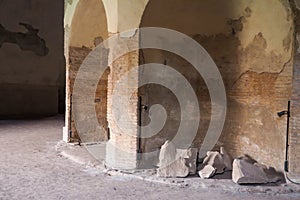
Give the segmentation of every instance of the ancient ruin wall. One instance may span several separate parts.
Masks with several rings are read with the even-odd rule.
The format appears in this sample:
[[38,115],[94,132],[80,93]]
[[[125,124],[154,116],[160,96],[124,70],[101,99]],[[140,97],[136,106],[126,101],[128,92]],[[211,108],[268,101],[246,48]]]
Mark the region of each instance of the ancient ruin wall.
[[[218,145],[224,145],[234,157],[247,154],[261,162],[282,169],[285,155],[285,138],[286,120],[278,118],[276,112],[287,108],[287,102],[291,95],[293,42],[293,15],[288,1],[277,0],[227,1],[191,1],[187,2],[182,0],[166,1],[151,0],[147,6],[141,22],[141,27],[156,26],[170,28],[184,33],[192,37],[207,50],[217,65],[222,75],[226,88],[228,103],[228,111],[224,129]],[[194,142],[194,146],[200,146],[208,126],[210,117],[210,100],[205,86],[199,74],[195,73],[189,63],[178,57],[169,53],[155,50],[143,50],[139,63],[148,63],[155,62],[171,66],[182,73],[192,85],[198,96],[201,112],[201,120],[198,135]],[[173,137],[179,124],[180,115],[176,98],[165,88],[154,85],[139,89],[145,103],[150,105],[160,101],[167,109],[169,120],[163,130],[157,135],[144,142],[144,151],[152,151],[161,146],[165,140]],[[145,114],[143,123],[147,124],[147,118]]]

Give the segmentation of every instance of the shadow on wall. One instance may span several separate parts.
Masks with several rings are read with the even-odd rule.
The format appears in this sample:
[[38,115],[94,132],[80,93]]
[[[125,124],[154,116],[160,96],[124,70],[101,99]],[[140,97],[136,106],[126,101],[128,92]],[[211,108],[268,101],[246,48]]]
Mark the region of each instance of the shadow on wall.
[[47,48],[45,40],[39,37],[38,34],[39,30],[33,27],[32,25],[24,23],[19,23],[19,25],[24,26],[27,30],[27,32],[25,33],[18,32],[14,32],[7,30],[0,23],[0,46],[1,48],[4,43],[8,43],[17,44],[20,48],[21,49],[25,51],[31,51],[35,53],[36,55],[41,56],[45,56],[49,53],[49,49]]
[[[141,23],[141,27],[161,27],[175,30],[185,34],[192,38],[200,44],[207,50],[214,60],[219,68],[226,85],[240,73],[239,67],[233,63],[232,58],[237,57],[238,53],[239,40],[236,34],[242,30],[242,24],[237,22],[235,23],[230,19],[231,15],[231,6],[227,2],[219,3],[214,2],[191,0],[188,5],[182,0],[160,2],[162,1],[152,0],[148,5],[143,16]],[[188,61],[175,54],[169,52],[153,49],[145,49],[141,51],[140,64],[155,63],[159,63],[167,65],[180,72],[191,85],[196,94],[200,108],[201,114],[197,135],[190,147],[200,148],[210,123],[211,113],[211,101],[208,89],[201,75]],[[168,119],[163,129],[157,134],[150,138],[146,138],[142,140],[142,152],[151,152],[161,147],[166,140],[172,140],[177,133],[181,118],[180,107],[178,102],[173,93],[160,86],[149,85],[139,89],[139,95],[142,96],[143,103],[150,106],[158,103],[164,106],[168,115]],[[148,113],[143,112],[142,120],[144,125],[149,124]],[[147,79],[147,74],[140,72],[139,80]],[[158,158],[150,158],[155,165]],[[173,80],[175,86],[178,80]],[[207,19],[210,19],[211,23],[207,23]],[[164,13],[158,11],[164,9]],[[194,116],[190,116],[191,121]],[[152,13],[161,13],[156,15]],[[216,17],[215,13],[219,13]]]

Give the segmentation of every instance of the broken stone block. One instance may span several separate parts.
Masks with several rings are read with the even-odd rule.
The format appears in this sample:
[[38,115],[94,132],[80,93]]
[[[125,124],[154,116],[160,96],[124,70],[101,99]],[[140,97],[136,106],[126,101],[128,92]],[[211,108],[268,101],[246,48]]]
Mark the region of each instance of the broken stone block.
[[208,153],[207,151],[207,155],[204,159],[203,164],[204,166],[209,165],[216,169],[216,174],[219,174],[224,173],[226,167],[225,163],[223,159],[223,156],[218,152],[213,151],[209,151]]
[[158,176],[168,178],[174,178],[179,177],[183,178],[188,176],[189,174],[189,169],[186,165],[186,163],[185,159],[180,157],[167,166],[165,167],[159,168],[157,172]]
[[231,157],[225,149],[226,148],[222,147],[220,148],[220,152],[222,156],[225,166],[226,166],[225,171],[231,171],[232,169],[232,163],[233,161]]
[[189,175],[190,171],[195,170],[190,168],[194,167],[196,168],[196,161],[197,151],[189,149],[187,150],[176,149],[175,145],[171,142],[170,141],[166,141],[164,145],[161,148],[159,156],[159,168],[157,172],[159,177],[167,177],[171,178],[180,177],[185,177]]
[[275,168],[268,168],[265,166],[259,163],[247,156],[234,159],[233,166],[232,179],[234,183],[241,184],[258,184],[273,183],[277,182],[281,180],[281,176],[273,169]]
[[217,169],[213,167],[210,165],[206,165],[205,167],[198,172],[199,176],[203,179],[207,179],[210,178],[215,175],[215,174],[217,170]]
[[196,174],[197,168],[197,157],[198,149],[196,148],[190,148],[188,149],[177,149],[176,152],[177,152],[176,157],[181,157],[185,159],[187,167],[189,168],[189,173],[193,175],[194,174]]
[[164,145],[162,145],[159,156],[159,162],[158,166],[162,168],[166,167],[174,161],[175,161],[176,157],[176,148],[174,144],[170,141],[169,140],[165,142]]

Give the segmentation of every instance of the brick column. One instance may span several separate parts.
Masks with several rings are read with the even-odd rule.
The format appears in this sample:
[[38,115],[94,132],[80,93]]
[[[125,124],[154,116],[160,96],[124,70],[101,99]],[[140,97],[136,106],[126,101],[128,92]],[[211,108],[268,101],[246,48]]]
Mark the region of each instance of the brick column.
[[291,128],[290,135],[290,141],[289,156],[290,170],[289,170],[292,174],[300,177],[300,52],[297,52],[294,58],[294,64],[293,83],[293,87],[291,105],[291,120],[290,124]]
[[[109,126],[110,134],[110,138],[107,144],[106,153],[106,165],[109,167],[119,169],[135,169],[138,167],[137,152],[137,139],[138,129],[137,125],[138,121],[138,95],[137,91],[138,87],[138,73],[134,74],[134,76],[130,78],[126,78],[124,82],[118,87],[118,91],[113,91],[117,89],[116,88],[117,81],[121,79],[126,73],[134,67],[138,66],[139,60],[139,54],[138,49],[137,51],[133,51],[126,54],[114,61],[112,65],[108,80],[108,94],[107,117]],[[127,123],[133,121],[134,123],[129,125],[128,130],[120,130],[119,125],[115,120],[112,112],[112,108],[119,110],[121,110],[121,107],[129,108],[128,119],[127,117],[127,113],[117,113],[121,116],[116,116],[121,118],[121,123]],[[119,100],[117,104],[113,102],[112,97],[113,92],[118,93]],[[136,134],[136,135],[127,134],[130,132]],[[130,100],[128,103],[128,94],[130,96]],[[136,91],[132,94],[131,91]],[[121,40],[123,38],[118,38]]]

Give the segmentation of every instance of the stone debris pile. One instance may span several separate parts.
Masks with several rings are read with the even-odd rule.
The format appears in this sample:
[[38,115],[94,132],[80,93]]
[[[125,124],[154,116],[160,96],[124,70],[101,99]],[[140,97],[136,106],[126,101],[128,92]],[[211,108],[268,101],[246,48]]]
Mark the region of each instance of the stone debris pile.
[[232,160],[230,156],[223,147],[221,147],[220,152],[215,151],[211,151],[207,152],[207,156],[204,158],[203,163],[199,165],[198,169],[199,171],[198,173],[201,178],[205,179],[213,177],[216,174],[222,174],[226,171],[231,171],[232,169]]
[[203,179],[208,179],[214,177],[215,175],[222,174],[226,172],[231,172],[233,182],[239,184],[257,184],[274,183],[283,180],[283,176],[277,172],[274,168],[266,166],[257,162],[249,156],[245,155],[233,160],[224,147],[220,147],[220,152],[216,151],[209,151],[201,163],[197,163],[198,155],[198,148],[180,149],[176,148],[172,142],[166,141],[164,145],[161,148],[159,156],[159,167],[157,171],[158,176],[168,178],[174,178],[179,177],[181,178],[197,174]]

